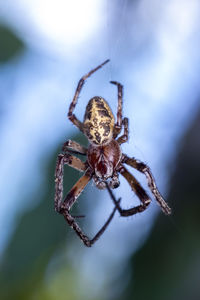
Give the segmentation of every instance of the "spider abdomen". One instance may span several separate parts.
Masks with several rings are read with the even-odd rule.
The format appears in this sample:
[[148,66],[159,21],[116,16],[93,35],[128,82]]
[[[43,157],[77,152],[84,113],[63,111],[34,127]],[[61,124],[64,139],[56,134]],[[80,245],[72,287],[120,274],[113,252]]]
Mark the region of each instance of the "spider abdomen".
[[114,139],[110,141],[112,142],[102,146],[96,146],[91,144],[88,149],[88,162],[91,168],[95,170],[95,172],[96,176],[103,179],[108,179],[106,178],[112,177],[113,173],[118,165],[120,161],[121,157],[121,150],[119,145]]
[[113,136],[114,121],[114,117],[110,108],[108,104],[102,97],[98,97],[96,96],[91,99],[88,103],[86,109],[84,119],[84,132],[85,134],[88,138],[90,142],[96,145],[104,145],[110,142]]

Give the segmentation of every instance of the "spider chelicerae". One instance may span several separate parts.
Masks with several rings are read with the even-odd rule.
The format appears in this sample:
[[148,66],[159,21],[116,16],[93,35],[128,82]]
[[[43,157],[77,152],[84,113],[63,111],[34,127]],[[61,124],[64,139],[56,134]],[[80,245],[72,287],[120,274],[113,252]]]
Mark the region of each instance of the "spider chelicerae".
[[[145,175],[150,189],[161,208],[165,214],[169,215],[171,210],[159,192],[150,169],[146,164],[134,158],[130,158],[121,151],[120,145],[128,141],[128,118],[122,118],[123,87],[119,82],[113,81],[109,82],[117,86],[118,92],[118,99],[117,120],[115,121],[113,114],[107,102],[101,97],[96,96],[89,100],[86,109],[83,122],[79,121],[75,115],[74,110],[80,93],[86,79],[110,61],[107,60],[90,71],[79,80],[74,96],[69,108],[68,115],[69,120],[82,132],[85,134],[89,142],[89,146],[87,149],[74,141],[69,140],[65,142],[62,149],[62,153],[58,155],[55,174],[55,209],[58,213],[62,214],[67,222],[75,231],[86,246],[91,247],[103,233],[111,221],[117,210],[121,216],[126,217],[143,212],[149,205],[151,200],[146,192],[137,180],[126,168],[124,163],[136,169]],[[72,216],[69,211],[85,187],[92,178],[98,189],[107,189],[114,204],[114,208],[107,221],[93,238],[89,239],[81,229],[76,221],[79,216]],[[122,209],[120,205],[120,199],[116,200],[111,189],[117,188],[120,184],[118,176],[119,173],[127,180],[132,189],[140,200],[141,204],[129,209]],[[72,188],[63,200],[63,187],[64,165],[66,164],[84,173],[84,174]],[[78,154],[86,156],[86,161],[84,162],[72,154]],[[120,136],[121,131],[123,127],[123,134]]]

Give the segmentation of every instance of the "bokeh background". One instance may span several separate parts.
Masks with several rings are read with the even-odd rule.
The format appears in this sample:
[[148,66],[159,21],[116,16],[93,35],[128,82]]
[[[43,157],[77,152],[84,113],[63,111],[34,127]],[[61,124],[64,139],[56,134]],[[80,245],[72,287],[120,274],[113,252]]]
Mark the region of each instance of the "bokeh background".
[[[98,300],[118,299],[151,300],[200,299],[200,194],[199,189],[200,171],[200,2],[196,0],[171,0],[167,1],[149,0],[72,0],[42,0],[0,0],[0,188],[1,192],[0,213],[0,298],[6,300],[14,299],[71,300],[87,299]],[[147,163],[151,168],[160,190],[173,210],[172,216],[166,217],[154,201],[145,213],[127,218],[122,218],[116,213],[114,220],[106,232],[92,248],[86,248],[67,225],[62,217],[54,212],[54,174],[56,157],[66,139],[73,139],[87,146],[86,138],[67,120],[67,110],[80,77],[109,57],[110,63],[93,75],[85,84],[76,109],[77,116],[82,120],[86,103],[92,96],[99,95],[107,99],[115,114],[117,107],[117,88],[109,84],[109,80],[116,80],[124,84],[124,115],[130,119],[130,140],[123,147],[124,152]],[[113,205],[106,191],[98,191],[91,181],[72,210],[87,216],[80,223],[85,232],[93,236],[104,222],[112,209]],[[122,197],[123,207],[128,208],[139,202],[122,177],[121,184],[115,192],[116,197]],[[65,173],[65,193],[69,190],[82,174],[66,166]],[[147,190],[145,178],[131,169]]]

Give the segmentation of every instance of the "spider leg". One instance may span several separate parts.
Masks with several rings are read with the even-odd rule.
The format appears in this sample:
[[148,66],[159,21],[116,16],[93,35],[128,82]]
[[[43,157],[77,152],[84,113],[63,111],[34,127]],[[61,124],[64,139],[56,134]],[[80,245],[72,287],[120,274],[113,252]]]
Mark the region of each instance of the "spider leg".
[[76,126],[80,129],[79,130],[83,132],[83,123],[79,121],[73,113],[76,105],[77,103],[78,98],[81,91],[86,79],[90,77],[92,74],[98,70],[104,65],[108,62],[110,61],[108,60],[107,60],[95,68],[93,69],[82,77],[79,81],[74,95],[73,99],[69,107],[68,116],[69,120]]
[[72,207],[75,202],[80,195],[83,190],[86,186],[90,180],[92,176],[91,172],[87,170],[85,174],[79,179],[66,196],[63,202],[61,202],[60,207],[58,212],[62,213],[62,211],[69,211]]
[[[69,211],[91,178],[91,173],[86,171],[85,175],[82,176],[78,181],[72,188],[63,201],[60,206],[59,213],[61,213],[64,217],[67,222],[70,226],[72,228],[87,247],[91,247],[98,239],[104,232],[108,226],[114,216],[115,213],[117,209],[117,207],[114,208],[107,221],[92,239],[89,239],[87,235],[85,235],[85,234],[76,222],[74,217],[70,215]],[[117,205],[120,201],[120,198],[117,202],[117,199],[116,201]]]
[[[69,212],[75,202],[83,190],[90,180],[91,178],[91,174],[90,172],[86,172],[77,182],[72,188],[66,196],[63,202],[62,199],[62,194],[60,192],[60,197],[59,206],[56,201],[57,201],[56,196],[55,199],[55,208],[57,207],[56,211],[63,215],[68,224],[74,229],[77,234],[85,244],[88,244],[88,239],[86,235],[84,234],[75,220],[75,217],[71,216]],[[63,180],[63,173],[62,176],[62,182]],[[62,189],[63,191],[63,187],[62,185]]]
[[151,200],[144,189],[142,188],[140,184],[132,174],[128,172],[128,170],[123,166],[120,167],[119,171],[123,177],[127,180],[130,185],[132,189],[136,194],[140,200],[142,204],[129,209],[122,209],[113,196],[113,195],[109,186],[107,182],[106,185],[107,183],[107,188],[111,197],[121,216],[127,217],[135,214],[143,212],[148,206],[150,204]]
[[59,154],[57,160],[55,174],[55,209],[58,213],[59,212],[62,201],[63,193],[63,183],[64,169],[64,165],[66,164],[78,170],[83,172],[86,171],[86,164],[84,163],[78,158],[67,153],[63,154]]
[[87,153],[87,148],[86,148],[78,143],[74,141],[70,140],[69,140],[65,142],[62,148],[63,153],[64,152],[68,152],[77,154],[86,155]]
[[159,204],[164,213],[168,215],[171,214],[171,209],[167,204],[161,195],[156,185],[155,179],[154,178],[149,167],[147,165],[140,161],[134,158],[130,158],[127,156],[123,154],[123,157],[122,162],[127,164],[141,172],[145,175],[147,179],[148,185],[152,193]]
[[[75,220],[75,217],[71,216],[69,212],[75,202],[87,184],[90,180],[92,176],[91,170],[86,170],[85,174],[82,176],[72,188],[63,201],[62,202],[63,194],[63,184],[64,168],[64,164],[67,164],[81,171],[85,171],[86,165],[82,161],[75,157],[69,154],[59,154],[56,167],[55,178],[56,185],[55,188],[55,210],[63,215],[68,224],[73,228],[76,233],[86,246],[91,247],[105,231],[115,214],[117,207],[114,208],[107,221],[92,239],[89,239],[81,229]],[[119,200],[115,202],[118,204],[120,202],[120,198]],[[80,217],[82,216],[77,216]]]
[[114,133],[113,137],[116,138],[121,131],[122,125],[122,112],[123,96],[123,86],[119,83],[115,81],[110,81],[111,84],[117,85],[118,91],[118,102],[117,117],[117,121],[115,125],[114,132]]
[[[105,231],[108,226],[113,218],[115,213],[117,209],[116,205],[109,217],[105,223],[97,233],[92,239],[89,239],[87,235],[83,232],[75,220],[74,217],[71,216],[67,210],[64,210],[60,213],[62,213],[65,219],[70,226],[72,228],[73,228],[76,233],[83,242],[87,247],[91,247],[99,238]],[[118,205],[121,199],[117,200],[115,198],[115,200]]]
[[129,132],[128,127],[128,118],[124,118],[122,122],[122,123],[124,126],[124,134],[117,139],[117,141],[120,145],[128,141],[128,136]]

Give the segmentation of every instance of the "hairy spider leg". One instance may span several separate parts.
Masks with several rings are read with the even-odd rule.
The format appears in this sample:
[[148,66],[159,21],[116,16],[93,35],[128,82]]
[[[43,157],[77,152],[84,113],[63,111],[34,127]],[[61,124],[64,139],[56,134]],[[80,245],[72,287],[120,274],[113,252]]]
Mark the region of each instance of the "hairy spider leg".
[[[97,233],[92,239],[89,239],[87,235],[83,232],[75,220],[69,213],[66,209],[62,213],[65,219],[70,226],[72,228],[73,228],[76,233],[83,242],[87,247],[91,247],[99,238],[105,231],[108,226],[113,218],[115,213],[117,209],[116,205],[109,217],[105,223]],[[119,204],[121,199],[117,200],[115,198],[116,203]]]
[[144,189],[142,187],[140,184],[132,174],[128,172],[128,170],[123,166],[120,167],[119,171],[123,177],[127,180],[130,185],[132,189],[136,194],[140,200],[142,204],[129,209],[122,209],[110,192],[111,192],[111,190],[108,184],[109,183],[106,183],[108,191],[109,191],[111,198],[112,199],[120,214],[120,215],[125,217],[133,215],[139,213],[143,212],[148,206],[150,204],[151,200]]
[[111,84],[117,85],[118,91],[118,101],[117,118],[117,122],[115,124],[115,128],[113,137],[115,138],[120,134],[122,126],[122,112],[123,96],[123,85],[122,85],[118,82],[114,81],[110,81]]
[[[76,233],[87,247],[91,247],[99,238],[104,232],[110,223],[117,209],[115,206],[109,217],[105,223],[102,227],[92,239],[89,239],[87,235],[83,232],[75,220],[75,217],[71,216],[69,212],[75,202],[83,190],[90,180],[92,176],[92,172],[87,169],[85,173],[77,182],[72,188],[63,201],[62,202],[63,194],[63,186],[64,168],[64,164],[68,164],[68,165],[81,171],[85,171],[86,165],[78,158],[66,153],[67,154],[59,154],[56,167],[55,178],[55,210],[63,215],[68,224],[73,228]],[[118,205],[121,199],[117,200],[115,200]]]
[[124,155],[122,161],[128,165],[136,169],[145,175],[147,179],[148,185],[150,189],[156,200],[161,207],[164,213],[168,215],[171,214],[171,209],[167,204],[161,195],[156,185],[156,184],[155,180],[148,166],[142,162],[134,158],[129,158],[128,156]]
[[74,95],[73,99],[69,107],[68,116],[69,120],[76,126],[80,129],[79,130],[83,132],[83,123],[77,119],[77,118],[73,113],[74,110],[77,103],[78,98],[84,84],[86,79],[88,78],[95,72],[101,68],[107,63],[109,62],[109,59],[108,59],[101,64],[95,68],[93,69],[82,77],[79,81]]
[[70,140],[68,140],[63,144],[62,151],[64,152],[68,152],[76,154],[86,155],[87,153],[87,148],[86,148],[78,143],[74,141]]
[[55,209],[58,213],[60,211],[61,203],[62,205],[63,191],[63,183],[64,169],[64,165],[66,164],[80,171],[84,172],[86,169],[86,164],[84,163],[78,158],[67,153],[63,154],[59,154],[57,160],[55,174]]
[[122,122],[122,123],[124,127],[124,131],[123,135],[118,138],[117,141],[119,144],[120,145],[128,141],[128,136],[129,132],[128,127],[128,118],[124,118]]
[[60,211],[63,215],[63,211],[65,211],[69,212],[69,211],[72,207],[75,202],[80,195],[81,193],[88,183],[90,181],[91,177],[92,176],[90,171],[86,171],[86,172],[76,183],[71,189],[66,196],[61,204],[60,209]]

